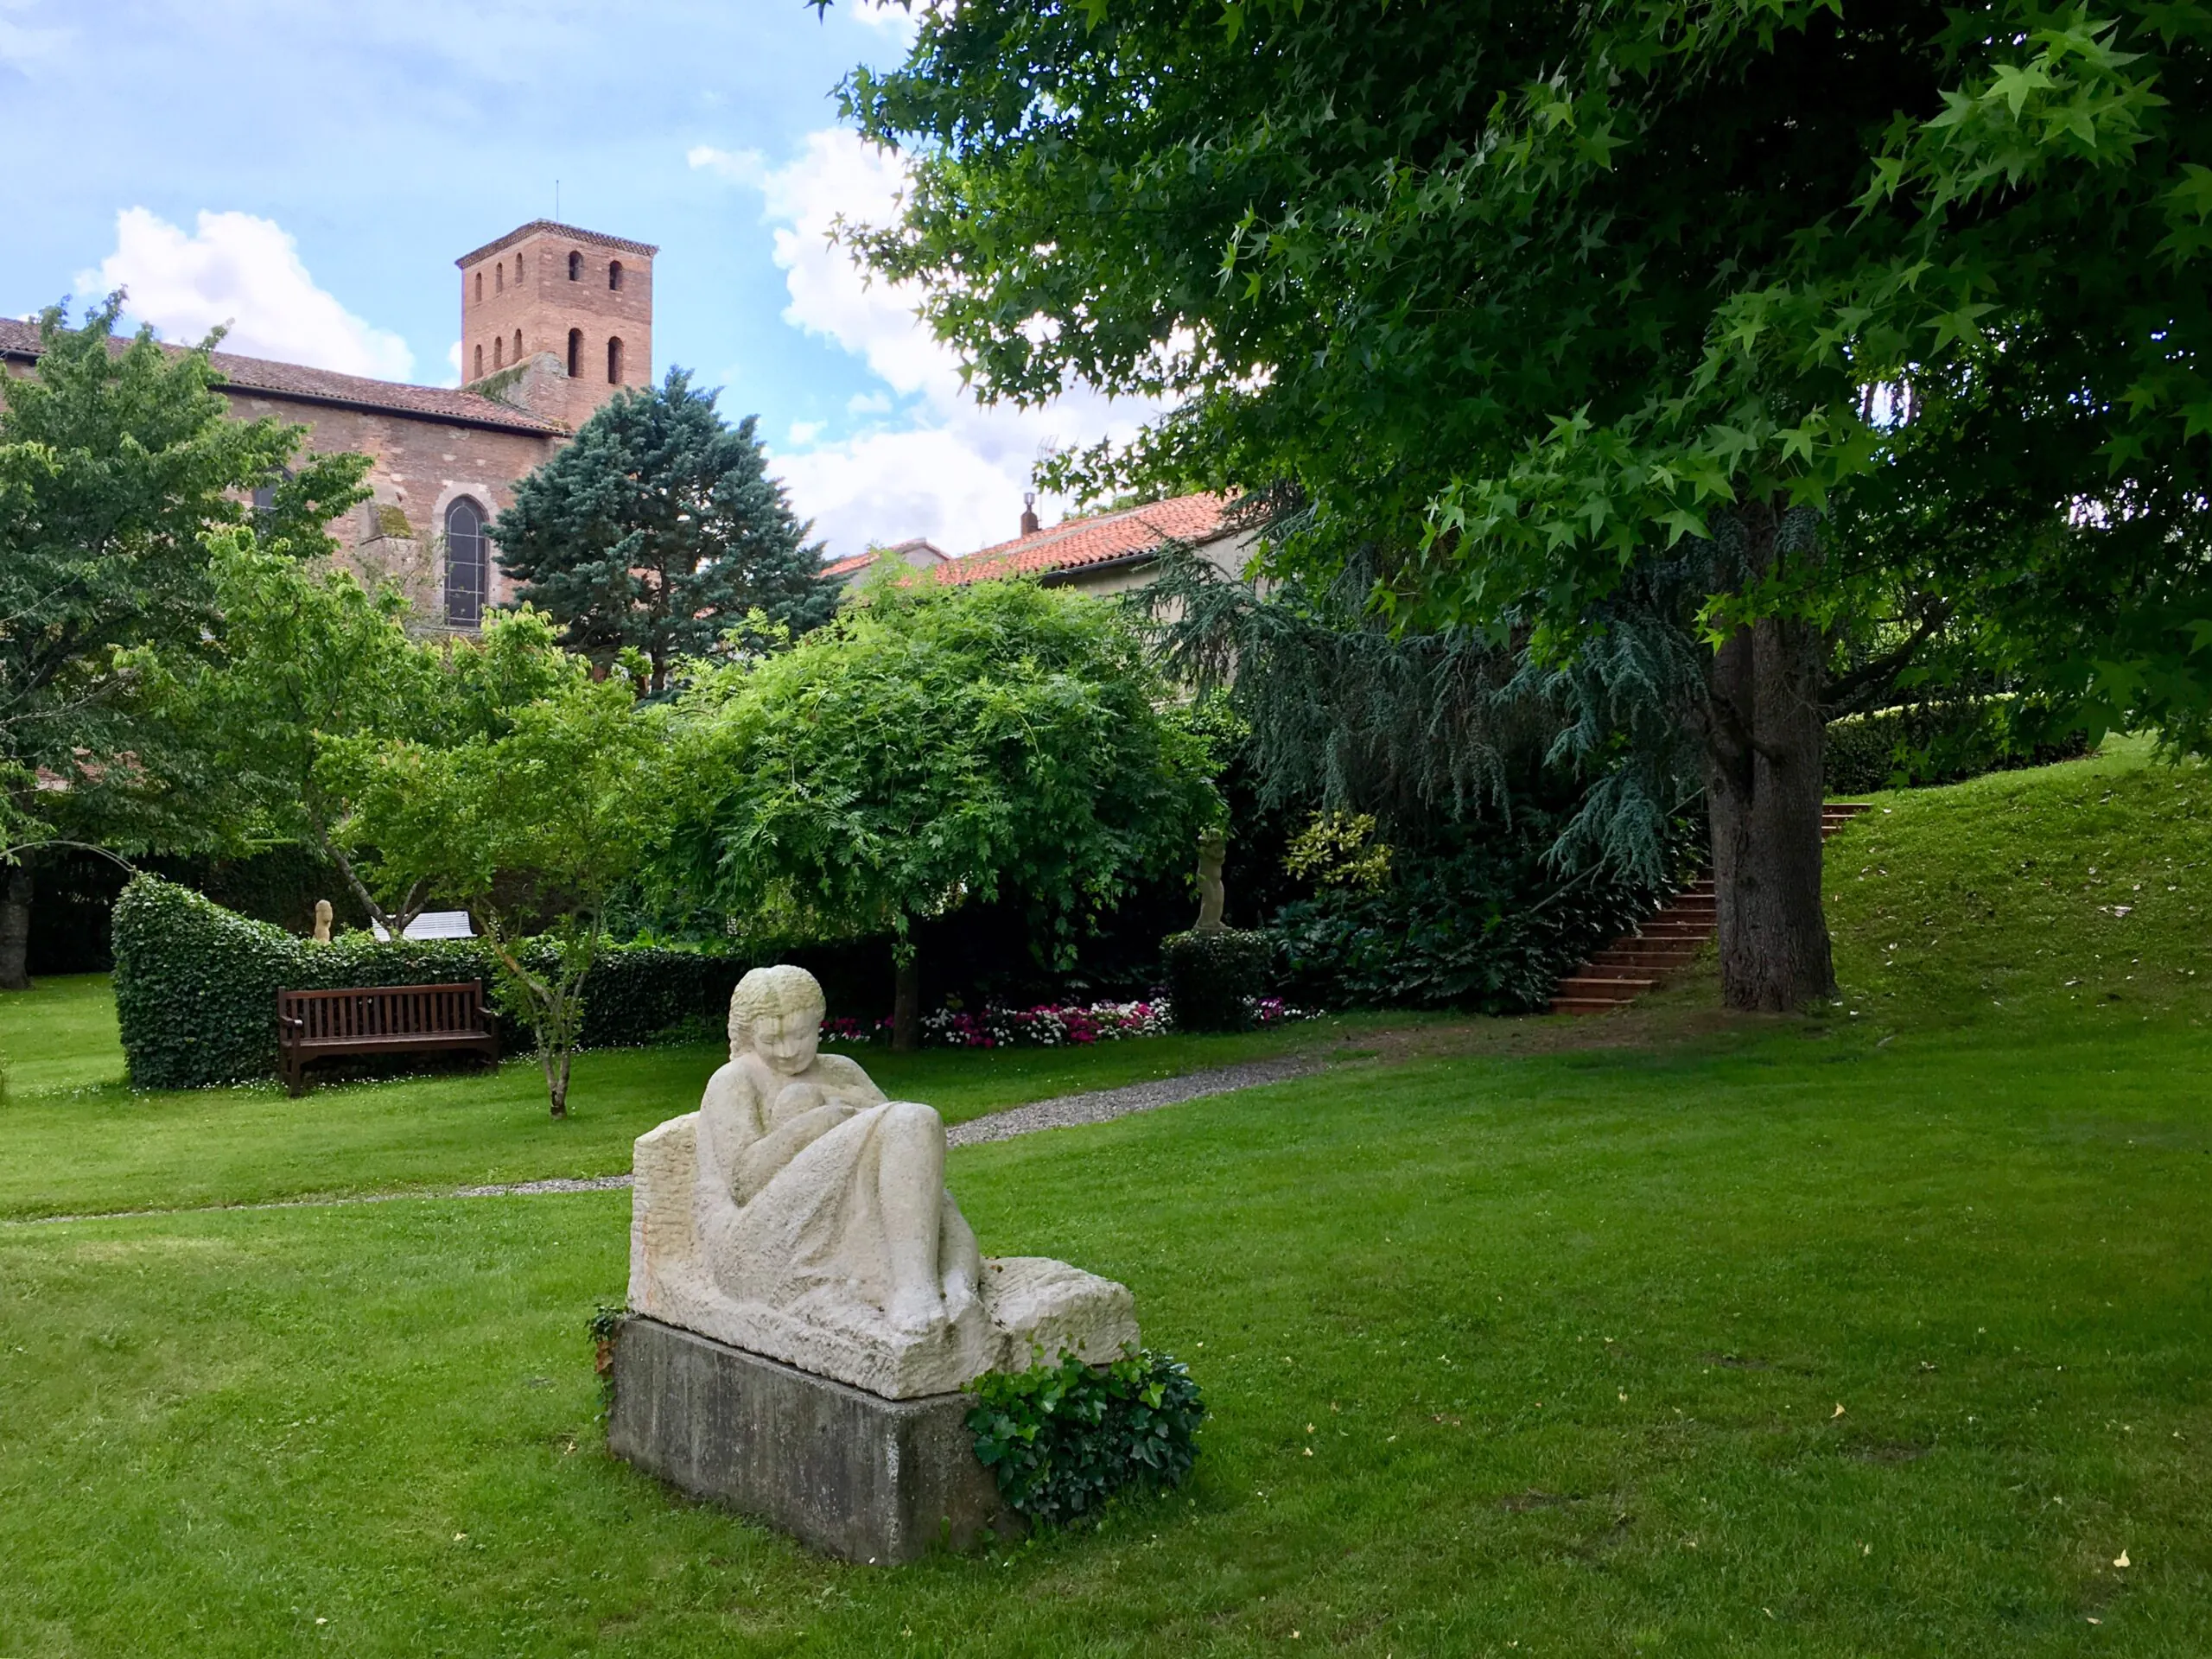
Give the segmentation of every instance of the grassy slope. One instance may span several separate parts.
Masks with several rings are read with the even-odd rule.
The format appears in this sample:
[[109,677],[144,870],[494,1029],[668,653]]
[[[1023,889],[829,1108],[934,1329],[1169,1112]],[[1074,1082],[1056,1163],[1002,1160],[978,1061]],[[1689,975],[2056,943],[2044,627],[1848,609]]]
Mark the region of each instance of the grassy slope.
[[[1,1653],[269,1653],[322,1640],[347,1653],[1348,1653],[2196,1654],[2212,1649],[2212,1545],[2199,1522],[2211,1427],[2211,1122],[2196,917],[2212,889],[2196,859],[2206,775],[2147,771],[2126,756],[1904,798],[1834,844],[1831,905],[1850,1018],[1726,1025],[1662,1048],[1376,1066],[953,1156],[952,1179],[988,1249],[1058,1254],[1134,1285],[1149,1339],[1191,1358],[1217,1411],[1191,1492],[1010,1554],[883,1573],[830,1567],[748,1522],[682,1503],[603,1456],[580,1320],[623,1283],[627,1201],[618,1193],[0,1227]],[[2096,908],[2171,867],[2174,893],[2118,918]],[[1959,932],[1903,931],[1955,893]],[[167,1096],[118,1122],[132,1132],[202,1097]],[[357,1114],[411,1084],[318,1097]]]
[[2088,1020],[2092,1030],[2171,1014],[2199,1020],[2212,1009],[2212,768],[2153,764],[2141,740],[2116,740],[2094,759],[2035,771],[1996,774],[1952,788],[1874,797],[1878,809],[1840,833],[1828,851],[1828,906],[1840,982],[1860,1018],[1904,1027],[1971,1017],[2024,1027]]

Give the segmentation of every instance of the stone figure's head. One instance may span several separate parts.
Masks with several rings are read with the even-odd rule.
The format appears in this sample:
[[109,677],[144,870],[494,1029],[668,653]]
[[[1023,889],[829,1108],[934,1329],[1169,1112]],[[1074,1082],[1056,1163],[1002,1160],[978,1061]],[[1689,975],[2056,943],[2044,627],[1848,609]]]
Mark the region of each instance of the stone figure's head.
[[812,1065],[818,1049],[820,1023],[826,1011],[826,1001],[817,981],[804,969],[790,964],[755,969],[743,976],[731,998],[728,1028],[733,1058],[750,1048],[774,1071],[794,1077]]

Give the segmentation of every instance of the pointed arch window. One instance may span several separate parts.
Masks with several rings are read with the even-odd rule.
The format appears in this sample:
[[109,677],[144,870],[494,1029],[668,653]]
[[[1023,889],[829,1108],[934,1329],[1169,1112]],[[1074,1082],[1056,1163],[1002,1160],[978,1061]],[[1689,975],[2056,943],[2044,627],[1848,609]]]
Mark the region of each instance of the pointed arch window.
[[525,279],[525,269],[524,255],[518,252],[517,257],[516,280],[518,287],[522,285]]
[[474,274],[474,297],[476,302],[480,303],[484,300],[484,288],[483,273],[480,267]]
[[624,363],[623,343],[619,337],[611,337],[607,342],[607,378],[608,384],[618,385],[622,384]]
[[582,330],[572,328],[568,334],[566,372],[570,378],[580,378],[583,343]]
[[512,360],[518,365],[524,356],[522,331],[518,328],[514,332]]
[[495,370],[503,367],[505,363],[504,356],[505,342],[504,337],[496,338],[493,343],[493,366]]
[[474,372],[473,378],[482,379],[485,374],[484,349],[480,343],[474,347]]
[[445,618],[449,626],[474,628],[480,624],[486,592],[487,567],[484,510],[474,499],[461,496],[449,505],[445,513]]
[[495,266],[494,276],[495,280],[495,292],[504,293],[505,286],[505,274],[504,259]]
[[568,280],[574,282],[579,281],[582,273],[583,256],[578,251],[571,251],[568,257]]
[[608,286],[611,290],[620,290],[624,285],[624,269],[620,262],[618,260],[610,262],[609,270]]

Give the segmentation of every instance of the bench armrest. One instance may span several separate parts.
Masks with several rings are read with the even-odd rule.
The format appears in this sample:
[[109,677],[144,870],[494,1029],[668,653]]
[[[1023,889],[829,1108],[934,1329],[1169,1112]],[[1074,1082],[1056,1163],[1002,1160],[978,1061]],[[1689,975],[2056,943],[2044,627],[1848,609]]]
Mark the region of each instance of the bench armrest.
[[305,1025],[304,1020],[293,1016],[287,1016],[279,1014],[278,1022],[280,1026],[304,1030]]

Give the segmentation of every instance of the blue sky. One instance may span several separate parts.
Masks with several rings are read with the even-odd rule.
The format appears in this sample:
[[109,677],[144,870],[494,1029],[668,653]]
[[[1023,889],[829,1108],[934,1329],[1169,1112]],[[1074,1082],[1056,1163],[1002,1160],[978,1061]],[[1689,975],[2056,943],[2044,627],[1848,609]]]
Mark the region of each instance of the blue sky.
[[896,62],[909,37],[904,14],[836,3],[821,18],[802,0],[0,0],[0,314],[17,315],[127,283],[137,315],[176,340],[235,318],[234,349],[391,378],[450,384],[459,327],[454,258],[556,205],[567,221],[656,245],[656,373],[679,363],[722,391],[727,415],[756,414],[796,501],[839,553],[919,533],[957,553],[1013,534],[1028,471],[1041,446],[1129,431],[1141,413],[1077,391],[1048,411],[979,411],[958,392],[956,363],[911,318],[912,298],[863,282],[820,232],[836,213],[880,219],[898,189],[899,166],[837,130],[834,87],[855,62]]

